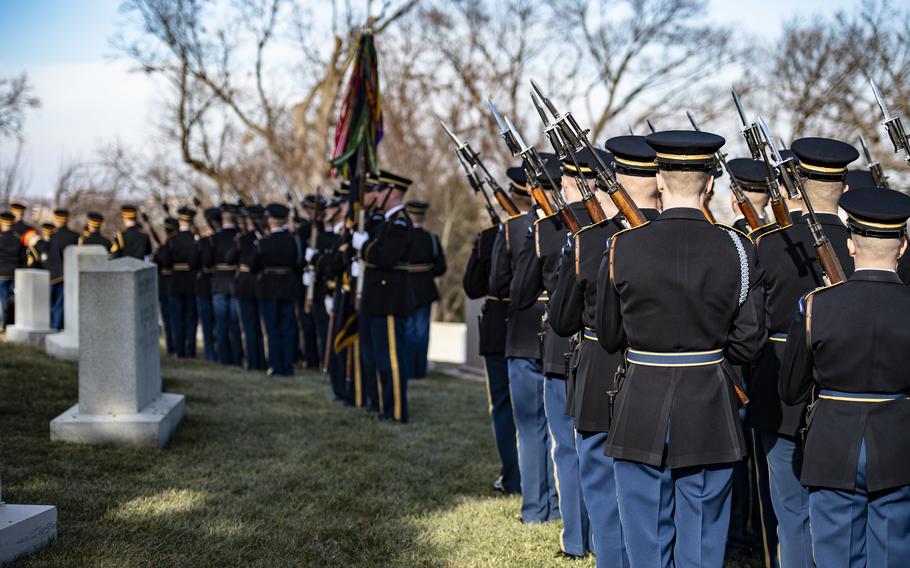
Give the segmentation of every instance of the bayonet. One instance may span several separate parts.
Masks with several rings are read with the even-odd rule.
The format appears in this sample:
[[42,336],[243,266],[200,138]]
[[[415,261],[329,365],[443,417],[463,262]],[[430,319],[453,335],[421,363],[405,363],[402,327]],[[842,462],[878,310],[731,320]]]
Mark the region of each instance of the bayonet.
[[[466,140],[462,141],[444,122],[439,122],[456,146],[456,153],[469,176],[473,175],[473,178],[469,177],[469,182],[472,179],[477,181],[485,199],[489,201],[489,197],[483,190],[484,184],[488,187],[493,196],[507,214],[511,216],[521,213],[508,195],[497,182],[483,163],[479,155]],[[482,180],[478,177],[476,171],[478,167],[483,176]]]
[[488,105],[500,130],[500,135],[504,140],[509,150],[513,156],[519,154],[521,150],[520,146],[515,138],[513,132],[509,129],[507,117],[505,121],[496,108],[492,101],[488,99]]
[[743,127],[742,132],[753,159],[761,159],[761,135],[758,126],[755,122],[751,122],[747,119],[745,111],[738,94],[731,84],[731,91],[737,111],[740,117]]
[[646,119],[646,123],[651,133],[655,133],[656,131],[655,127],[654,126],[649,119]]
[[910,164],[910,140],[905,129],[900,116],[892,116],[884,99],[877,85],[871,78],[870,83],[875,97],[884,119],[881,123],[885,128],[888,134],[894,148],[894,153],[899,153],[902,149],[906,153],[905,160]]
[[689,120],[695,131],[701,131],[699,125],[696,121],[691,112],[687,110],[686,113]]
[[887,176],[886,176],[880,163],[874,159],[869,149],[863,136],[859,135],[859,140],[866,163],[876,187],[886,188],[890,188]]

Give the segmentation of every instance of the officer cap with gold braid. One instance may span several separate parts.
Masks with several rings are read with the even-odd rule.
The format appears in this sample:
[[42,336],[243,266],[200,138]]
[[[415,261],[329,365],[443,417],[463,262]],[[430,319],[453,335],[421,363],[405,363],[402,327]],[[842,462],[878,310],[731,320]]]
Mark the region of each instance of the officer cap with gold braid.
[[221,207],[209,207],[204,210],[203,215],[205,220],[211,224],[216,224],[220,223],[222,210]]
[[10,202],[9,206],[11,212],[17,215],[21,215],[27,209],[26,205],[20,202]]
[[166,217],[163,221],[163,226],[166,231],[177,231],[179,227],[177,219],[173,217]]
[[265,211],[264,207],[260,204],[253,204],[246,207],[247,212],[250,218],[254,220],[262,219],[265,215]]
[[102,224],[104,220],[104,216],[97,212],[92,211],[87,213],[87,225],[91,228],[99,228]]
[[860,169],[858,170],[849,170],[846,175],[844,180],[846,185],[852,188],[869,187],[874,187],[876,186],[874,178],[869,170]]
[[197,212],[193,209],[188,207],[181,207],[177,212],[179,221],[192,222]]
[[[556,155],[557,154],[545,152],[539,154],[544,162],[544,168],[550,179],[559,186],[561,184],[562,168],[562,164]],[[546,175],[542,176],[538,176],[538,180],[541,187],[548,189],[550,185]]]
[[605,143],[606,150],[612,153],[615,171],[620,174],[642,177],[653,177],[657,173],[656,152],[646,141],[644,136],[624,135],[608,139]]
[[883,188],[867,187],[863,188],[852,188],[841,196],[839,203],[840,207],[846,211],[848,216],[847,225],[850,232],[862,236],[878,238],[898,238],[906,234],[906,224],[910,216],[910,196],[897,191]]
[[[596,163],[594,158],[588,148],[585,148],[575,154],[581,174],[588,179],[594,179],[596,176],[592,164]],[[576,172],[576,166],[569,155],[562,162],[562,173],[569,176],[574,176]],[[596,154],[600,157],[601,161],[609,165],[612,159],[604,150],[595,149]]]
[[13,213],[9,211],[3,211],[0,215],[0,226],[9,227],[13,225],[15,221],[15,217]]
[[123,204],[120,209],[120,214],[123,219],[136,219],[138,215],[138,209],[133,205],[127,204]]
[[69,220],[70,214],[68,210],[63,208],[59,208],[54,210],[53,214],[54,220],[58,222],[65,223]]
[[507,168],[506,173],[510,180],[510,184],[509,189],[511,193],[522,196],[529,197],[530,193],[527,188],[527,177],[523,167],[514,166]]
[[650,134],[646,137],[646,141],[655,151],[655,158],[659,169],[681,171],[699,171],[712,172],[714,164],[714,155],[725,143],[725,139],[718,135],[703,131],[681,130],[669,130]]
[[308,194],[302,199],[302,203],[303,207],[307,210],[315,210],[317,207],[321,209],[325,208],[325,199],[321,196],[317,194]]
[[425,214],[429,207],[429,203],[422,201],[416,200],[412,200],[407,202],[405,206],[408,213],[413,214],[421,215]]
[[413,182],[411,179],[392,173],[386,170],[379,170],[379,182],[387,186],[405,193]]
[[842,181],[847,173],[847,165],[859,158],[859,152],[849,144],[835,139],[815,137],[808,137],[795,140],[791,145],[791,149],[798,158],[800,171],[810,179],[833,182]]
[[282,204],[278,203],[272,203],[267,205],[265,209],[268,216],[277,219],[287,219],[290,213],[290,209],[286,206]]
[[339,188],[335,189],[333,193],[334,197],[339,198],[345,198],[349,196],[350,192],[350,182],[347,180],[342,180],[340,184]]
[[727,162],[728,169],[730,173],[735,180],[744,191],[759,193],[767,193],[769,189],[768,172],[766,165],[763,161],[746,158],[735,158]]
[[41,231],[44,238],[47,239],[53,234],[57,227],[51,223],[41,223]]

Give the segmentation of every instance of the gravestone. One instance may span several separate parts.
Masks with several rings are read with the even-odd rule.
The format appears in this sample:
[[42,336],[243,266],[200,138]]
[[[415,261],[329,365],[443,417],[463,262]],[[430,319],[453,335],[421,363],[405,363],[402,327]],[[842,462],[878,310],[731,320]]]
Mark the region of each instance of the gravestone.
[[45,339],[45,347],[48,354],[60,358],[70,360],[77,360],[79,355],[79,285],[81,272],[90,267],[106,262],[108,258],[108,253],[101,245],[81,245],[64,248],[64,328],[61,332],[48,335]]
[[49,271],[37,269],[16,269],[14,279],[15,293],[17,297],[15,309],[15,324],[8,327],[6,333],[8,341],[31,344],[40,346],[44,344],[45,337],[56,331],[50,328],[50,314]]
[[4,565],[19,557],[33,553],[44,547],[57,537],[57,507],[41,505],[13,505],[4,503],[0,492],[0,565]]
[[157,271],[154,265],[132,258],[122,258],[83,270],[79,286],[80,313],[79,394],[79,402],[51,422],[51,440],[99,444],[137,445],[163,447],[183,417],[185,400],[183,395],[162,392],[158,330],[158,316]]

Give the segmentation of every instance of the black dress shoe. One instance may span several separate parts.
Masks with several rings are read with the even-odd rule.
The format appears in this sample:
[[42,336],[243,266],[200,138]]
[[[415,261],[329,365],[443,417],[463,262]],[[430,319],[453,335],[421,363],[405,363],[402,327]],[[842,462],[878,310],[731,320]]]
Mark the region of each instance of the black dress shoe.
[[502,482],[502,478],[501,476],[494,480],[494,481],[492,485],[492,488],[494,492],[505,493],[505,490]]
[[585,559],[587,555],[573,555],[566,552],[560,549],[555,553],[555,557],[567,560],[581,560]]

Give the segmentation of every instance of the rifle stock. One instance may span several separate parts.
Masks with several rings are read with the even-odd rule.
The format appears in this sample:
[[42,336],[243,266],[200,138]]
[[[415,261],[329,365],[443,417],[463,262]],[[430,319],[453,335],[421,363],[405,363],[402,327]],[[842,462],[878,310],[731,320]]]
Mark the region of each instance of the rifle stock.
[[599,223],[606,220],[606,216],[599,202],[592,192],[583,197],[583,204],[593,223]]
[[716,219],[714,216],[707,203],[702,205],[701,210],[704,215],[708,221],[712,224],[716,224]]
[[615,190],[609,193],[612,200],[631,227],[636,227],[644,224],[646,220],[642,212],[632,200],[625,188],[619,185]]
[[777,200],[772,200],[770,204],[777,225],[783,229],[792,225],[792,220],[790,216],[789,210],[786,204],[780,196]]
[[520,214],[520,211],[507,193],[499,187],[494,190],[494,196],[502,209],[510,216],[514,216]]
[[559,218],[569,230],[573,234],[578,233],[581,228],[579,221],[570,209],[566,208],[559,211]]
[[825,239],[821,242],[815,243],[815,251],[825,275],[828,285],[838,284],[845,281],[846,276],[829,240]]

